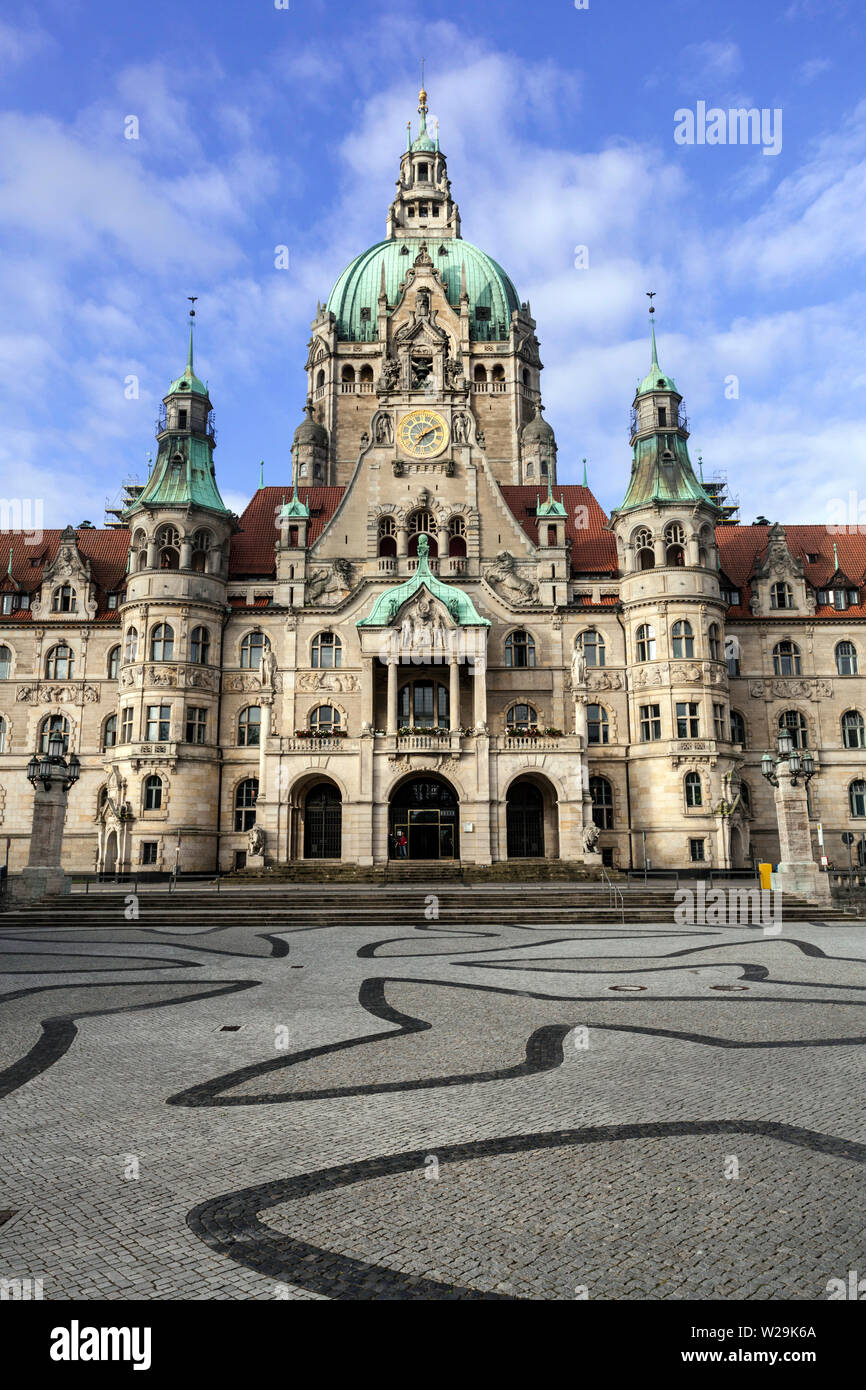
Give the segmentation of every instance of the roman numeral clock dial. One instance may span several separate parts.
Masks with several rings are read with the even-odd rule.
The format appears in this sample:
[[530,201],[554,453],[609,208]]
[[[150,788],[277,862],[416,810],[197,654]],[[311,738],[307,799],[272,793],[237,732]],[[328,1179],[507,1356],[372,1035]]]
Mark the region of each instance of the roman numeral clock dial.
[[418,409],[407,413],[400,422],[398,433],[398,441],[401,448],[406,454],[414,458],[425,459],[436,457],[446,448],[449,438],[449,429],[446,421],[438,412],[427,409]]

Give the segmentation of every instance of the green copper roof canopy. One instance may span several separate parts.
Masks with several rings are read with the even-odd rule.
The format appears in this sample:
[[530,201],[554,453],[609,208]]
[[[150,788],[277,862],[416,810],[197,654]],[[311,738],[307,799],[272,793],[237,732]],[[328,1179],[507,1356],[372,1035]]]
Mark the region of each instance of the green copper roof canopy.
[[193,434],[178,436],[170,435],[161,442],[155,466],[142,493],[124,513],[124,517],[129,517],[144,507],[167,506],[171,507],[188,506],[197,507],[230,515],[219,493],[214,474],[211,451],[207,439]]
[[425,587],[431,595],[443,602],[454,620],[460,626],[490,627],[489,621],[479,615],[470,597],[457,587],[440,581],[431,571],[428,562],[429,542],[423,533],[418,541],[418,566],[414,574],[405,582],[393,588],[385,590],[376,600],[369,615],[356,623],[357,627],[387,627],[391,625],[400,609],[420,588]]
[[[504,269],[492,257],[461,237],[446,238],[438,243],[433,229],[427,233],[379,242],[355,258],[337,280],[327,302],[327,309],[336,317],[338,338],[343,341],[364,341],[370,337],[370,321],[361,317],[362,308],[370,309],[373,324],[384,271],[387,304],[394,307],[399,297],[399,288],[421,247],[425,244],[444,285],[449,304],[459,313],[461,290],[461,266],[465,267],[465,287],[469,301],[471,339],[496,340],[508,337],[512,312],[521,308],[517,291]],[[487,311],[484,320],[476,320],[475,311],[479,307]]]

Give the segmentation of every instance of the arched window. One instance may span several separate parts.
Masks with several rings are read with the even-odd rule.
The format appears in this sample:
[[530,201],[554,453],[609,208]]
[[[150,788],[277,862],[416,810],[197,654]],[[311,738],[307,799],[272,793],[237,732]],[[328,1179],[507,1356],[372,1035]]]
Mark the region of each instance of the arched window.
[[63,680],[72,680],[74,673],[74,655],[70,647],[65,644],[59,644],[50,650],[46,659],[46,675],[48,679]]
[[609,744],[609,723],[607,711],[599,704],[589,704],[587,708],[587,737],[589,745]]
[[432,558],[438,555],[437,524],[434,516],[429,510],[420,510],[413,513],[408,519],[408,555],[413,556],[417,555],[418,540],[421,534],[427,535],[429,544],[429,554]]
[[476,390],[486,388],[488,378],[486,369],[482,363],[475,366],[473,374],[473,379]]
[[7,731],[7,724],[5,719],[0,715],[0,754],[5,753],[6,749]]
[[861,749],[866,747],[866,725],[862,716],[857,710],[849,710],[842,715],[842,726],[843,746],[850,749]]
[[808,747],[808,740],[807,725],[805,717],[799,710],[786,710],[779,717],[779,731],[787,731],[791,736],[793,748],[798,749],[804,749]]
[[115,680],[118,678],[121,649],[119,645],[115,645],[110,651],[108,655],[107,668],[108,678]]
[[243,832],[251,829],[255,822],[256,814],[256,805],[259,787],[258,779],[253,777],[245,779],[239,783],[235,791],[234,802],[234,831]]
[[538,724],[538,717],[535,708],[528,704],[515,704],[509,708],[506,717],[506,728],[509,734],[514,735],[526,734],[533,730],[537,730]]
[[496,363],[492,369],[491,380],[495,390],[505,390],[505,371],[503,365]]
[[602,634],[595,630],[589,630],[577,636],[576,645],[582,647],[587,667],[605,667],[605,642]]
[[850,812],[852,817],[866,817],[866,781],[859,779],[850,784],[849,793]]
[[612,786],[608,779],[600,776],[592,776],[589,780],[589,787],[592,804],[592,818],[595,825],[602,830],[612,830],[614,825],[613,814],[613,791]]
[[665,528],[666,565],[671,566],[683,566],[685,562],[685,531],[680,523],[672,523]]
[[63,715],[54,714],[46,717],[41,723],[39,744],[41,753],[49,753],[49,742],[52,734],[59,733],[62,739],[62,751],[65,756],[69,750],[70,729],[69,722]]
[[450,700],[448,687],[442,683],[429,680],[416,680],[403,685],[398,691],[398,723],[400,727],[431,728],[448,729],[450,721]]
[[143,529],[139,528],[135,532],[132,539],[131,549],[133,553],[134,561],[130,563],[130,570],[140,570],[146,568],[147,558],[147,538]]
[[155,662],[172,661],[174,654],[174,633],[172,627],[168,624],[163,623],[156,626],[152,631],[150,649],[150,659]]
[[341,639],[334,632],[323,632],[316,635],[312,642],[311,657],[312,668],[328,669],[341,667],[342,661],[342,646]]
[[190,661],[195,664],[207,665],[209,661],[210,639],[209,630],[203,626],[197,626],[192,630],[190,641]]
[[128,663],[135,661],[137,655],[138,637],[138,633],[136,627],[130,627],[127,631],[124,646],[124,661]]
[[773,662],[774,674],[778,676],[784,676],[801,675],[801,661],[799,647],[788,638],[774,645],[773,654]]
[[791,609],[793,606],[793,596],[791,586],[785,582],[776,582],[771,585],[770,592],[770,605],[772,609]]
[[213,544],[213,540],[210,532],[201,528],[193,534],[192,545],[191,568],[197,572],[204,572],[207,564],[207,555]]
[[341,716],[339,710],[330,705],[321,705],[312,710],[309,717],[310,728],[312,732],[328,735],[341,727]]
[[324,369],[320,369],[317,373],[316,378],[316,386],[317,390],[324,388],[325,382],[325,374]]
[[163,785],[162,778],[156,774],[151,774],[145,779],[144,788],[143,810],[148,811],[153,811],[162,809],[163,791]]
[[77,612],[77,595],[73,586],[65,583],[54,591],[52,606],[53,612]]
[[261,710],[259,706],[249,706],[240,711],[238,719],[238,746],[258,747],[260,743],[261,721]]
[[263,653],[267,640],[263,632],[259,631],[252,631],[245,636],[241,644],[241,667],[245,669],[259,669]]
[[731,741],[736,744],[746,747],[746,728],[744,716],[740,711],[731,709],[730,714],[730,721]]
[[741,781],[739,785],[739,789],[741,805],[744,811],[750,814],[752,810],[752,799],[750,786],[747,782]]
[[12,653],[10,648],[3,644],[0,648],[0,679],[6,679],[10,678],[12,671]]
[[721,643],[720,630],[717,624],[714,623],[710,625],[708,632],[708,643],[710,660],[720,661],[722,652]]
[[117,715],[112,713],[105,721],[103,727],[102,747],[103,751],[116,745],[117,741]]
[[675,622],[672,629],[673,649],[673,659],[689,659],[694,657],[694,640],[692,626],[686,619]]
[[451,517],[448,525],[449,543],[449,555],[457,557],[465,556],[467,552],[466,543],[466,529],[464,517],[458,515]]
[[696,772],[690,772],[686,774],[684,781],[685,789],[686,806],[690,808],[694,808],[702,806],[702,786],[700,774]]
[[353,387],[355,382],[355,372],[352,364],[346,364],[342,367],[341,376],[341,381],[344,386]]
[[858,658],[856,648],[851,641],[842,641],[836,645],[835,653],[837,672],[841,675],[858,675]]
[[382,516],[378,524],[378,556],[396,556],[397,551],[396,540],[396,524],[392,516]]
[[519,629],[508,634],[505,645],[506,666],[510,668],[521,668],[534,667],[536,663],[534,638],[525,630]]
[[373,367],[367,364],[362,366],[359,373],[359,379],[362,384],[368,385],[372,383],[374,379]]
[[653,568],[655,564],[655,555],[652,534],[648,528],[639,528],[634,534],[632,539],[636,560],[636,567],[643,570]]
[[656,660],[656,638],[654,627],[649,624],[644,624],[638,627],[636,634],[636,644],[637,662],[643,662]]
[[164,526],[158,531],[156,540],[159,557],[159,567],[163,569],[179,569],[179,534],[176,528],[172,526]]

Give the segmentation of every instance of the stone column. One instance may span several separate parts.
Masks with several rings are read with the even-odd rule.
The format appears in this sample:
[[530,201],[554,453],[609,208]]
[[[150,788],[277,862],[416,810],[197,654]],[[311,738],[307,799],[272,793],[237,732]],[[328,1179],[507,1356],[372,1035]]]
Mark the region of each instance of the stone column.
[[397,558],[405,558],[408,553],[408,529],[405,525],[398,525],[396,538],[397,544]]
[[62,839],[67,800],[65,767],[51,777],[47,789],[40,780],[35,787],[29,857],[27,868],[10,882],[10,898],[17,902],[35,901],[48,894],[70,893],[71,883],[61,867]]
[[663,537],[660,536],[655,538],[653,543],[655,556],[655,563],[656,567],[662,567],[665,563],[665,542]]
[[146,562],[149,569],[155,568],[157,561],[157,549],[155,540],[151,540],[147,542],[146,553]]
[[575,734],[581,737],[583,750],[587,749],[588,729],[588,704],[585,692],[581,691],[576,695],[574,704],[575,712]]
[[482,656],[475,661],[473,668],[473,687],[474,723],[476,731],[486,732],[487,722],[486,657]]
[[776,878],[779,890],[810,900],[831,898],[829,877],[821,871],[813,859],[806,787],[801,783],[794,786],[787,758],[776,763],[777,786],[775,790],[775,801],[780,843],[780,858]]
[[186,570],[190,568],[191,564],[192,550],[192,544],[191,540],[186,538],[181,541],[180,550],[180,558],[179,562],[181,570]]
[[451,733],[458,732],[461,726],[460,715],[460,668],[456,653],[451,653],[449,671],[450,679],[450,729]]
[[397,699],[398,691],[397,683],[398,679],[398,663],[396,656],[388,656],[387,713],[386,733],[390,735],[397,735],[397,715],[398,703]]
[[262,804],[267,800],[266,793],[266,771],[267,741],[271,733],[272,719],[272,700],[263,696],[260,705],[261,712],[260,729],[259,760],[259,792],[257,804]]
[[376,728],[375,715],[375,685],[376,667],[375,658],[369,657],[362,657],[362,667],[361,690],[362,695],[361,706],[362,711],[361,722],[369,724],[371,729]]

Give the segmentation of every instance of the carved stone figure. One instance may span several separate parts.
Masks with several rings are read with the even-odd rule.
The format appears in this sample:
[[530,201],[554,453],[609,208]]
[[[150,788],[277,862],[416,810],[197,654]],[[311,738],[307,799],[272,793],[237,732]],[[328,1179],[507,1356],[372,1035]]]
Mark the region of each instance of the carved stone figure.
[[525,604],[537,602],[538,594],[538,584],[528,580],[519,573],[515,557],[508,550],[499,551],[494,565],[485,572],[484,577],[493,588],[512,603]]
[[463,412],[459,412],[454,415],[452,423],[454,443],[463,445],[468,443],[469,431],[469,417]]
[[445,362],[445,377],[446,385],[452,389],[457,390],[462,390],[465,386],[465,379],[461,362],[456,359],[448,357]]
[[590,853],[596,853],[600,835],[599,828],[594,822],[590,822],[584,829],[583,834],[583,847],[585,852]]
[[278,668],[276,658],[271,647],[267,645],[264,649],[261,660],[259,676],[262,689],[273,689]]
[[377,384],[380,392],[390,392],[397,388],[400,376],[400,366],[398,361],[393,357],[389,355],[383,359],[381,374]]
[[428,318],[430,310],[430,291],[422,287],[417,291],[416,298],[416,314],[418,318]]
[[390,445],[393,441],[393,430],[391,418],[389,414],[383,412],[376,416],[374,428],[374,436],[376,444],[385,445]]
[[248,835],[248,846],[249,854],[255,856],[259,856],[263,854],[265,846],[265,833],[262,827],[255,823],[251,828]]
[[575,692],[581,687],[586,684],[587,674],[587,664],[582,645],[578,644],[575,648],[571,663],[572,687]]

